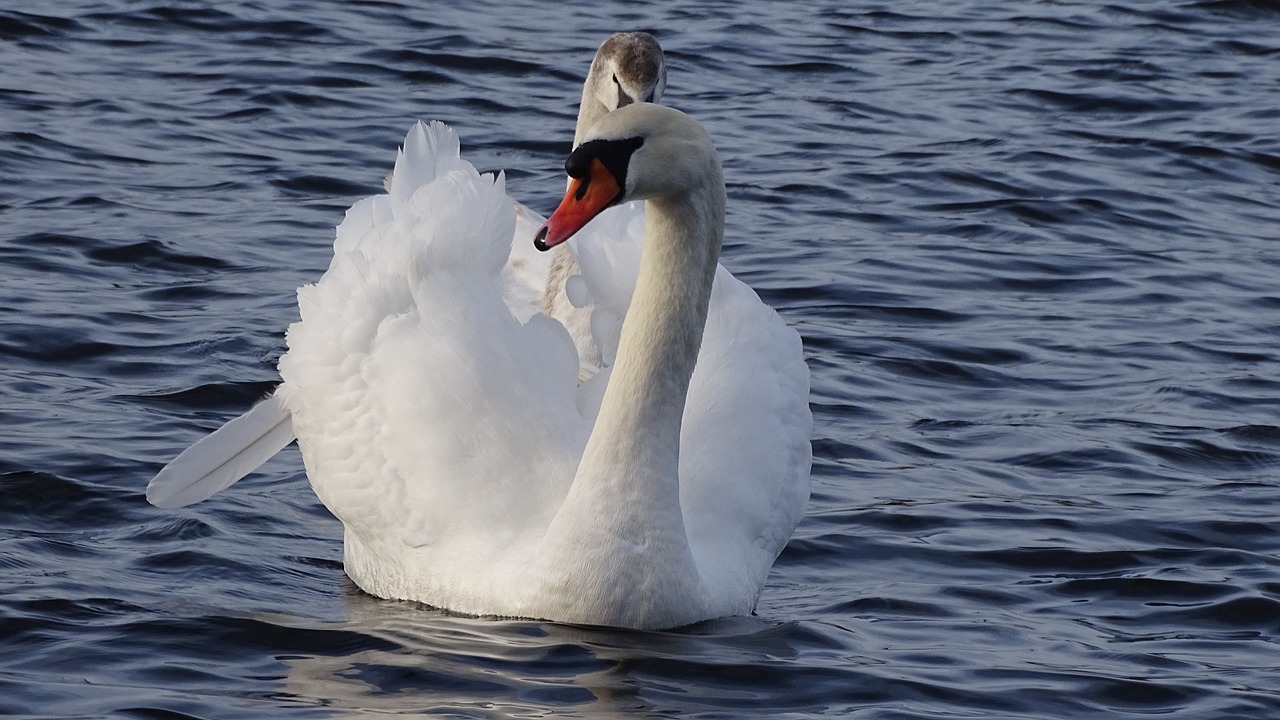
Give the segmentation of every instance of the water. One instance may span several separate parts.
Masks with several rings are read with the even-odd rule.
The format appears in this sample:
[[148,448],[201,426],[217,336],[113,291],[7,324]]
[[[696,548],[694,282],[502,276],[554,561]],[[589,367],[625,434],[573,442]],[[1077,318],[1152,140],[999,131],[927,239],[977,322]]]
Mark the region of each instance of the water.
[[[1270,2],[737,3],[517,4],[476,11],[405,3],[178,2],[53,3],[0,11],[0,415],[0,716],[61,718],[600,717],[1108,718],[1151,715],[1197,718],[1280,718],[1280,112],[1280,8]],[[434,117],[459,127],[466,155],[482,169],[506,169],[512,194],[545,211],[556,203],[582,77],[595,47],[610,30],[652,28],[670,54],[669,102],[705,122],[725,159],[731,204],[725,262],[802,332],[813,373],[814,493],[808,515],[772,573],[757,614],[659,634],[475,619],[363,596],[341,574],[341,528],[310,493],[295,448],[214,501],[172,513],[147,506],[141,489],[164,461],[271,388],[297,288],[327,267],[333,228],[356,198],[376,192],[412,119]]]

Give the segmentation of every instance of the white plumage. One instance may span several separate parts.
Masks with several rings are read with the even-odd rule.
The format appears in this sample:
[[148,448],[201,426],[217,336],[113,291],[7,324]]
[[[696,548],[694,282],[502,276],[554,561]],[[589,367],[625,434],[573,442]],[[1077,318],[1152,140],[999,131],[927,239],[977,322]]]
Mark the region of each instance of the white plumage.
[[[407,136],[388,193],[357,202],[338,229],[333,261],[319,282],[298,290],[301,321],[290,327],[280,368],[284,383],[247,424],[274,442],[282,419],[292,422],[315,493],[345,525],[345,571],[365,590],[380,597],[409,599],[465,613],[656,628],[753,610],[769,569],[801,517],[808,496],[809,444],[808,374],[797,335],[745,285],[716,265],[704,331],[675,437],[627,413],[626,389],[602,399],[629,341],[617,332],[633,298],[646,297],[638,318],[654,312],[652,279],[636,290],[642,252],[633,225],[644,222],[645,208],[635,203],[607,211],[574,238],[597,341],[611,367],[579,386],[577,351],[564,326],[538,313],[522,321],[522,305],[503,291],[516,218],[501,176],[482,176],[459,156],[457,136],[447,126],[419,124]],[[694,125],[677,112],[645,104],[617,111],[605,118],[605,131],[627,121],[655,134]],[[181,482],[171,471],[181,458],[153,481],[147,496],[159,505],[184,504],[221,488],[222,481]],[[225,465],[239,445],[264,445],[244,431],[199,454]],[[649,457],[678,459],[678,478],[650,468]],[[639,387],[631,395],[658,396],[667,389]],[[611,415],[605,431],[595,427],[606,411]]]

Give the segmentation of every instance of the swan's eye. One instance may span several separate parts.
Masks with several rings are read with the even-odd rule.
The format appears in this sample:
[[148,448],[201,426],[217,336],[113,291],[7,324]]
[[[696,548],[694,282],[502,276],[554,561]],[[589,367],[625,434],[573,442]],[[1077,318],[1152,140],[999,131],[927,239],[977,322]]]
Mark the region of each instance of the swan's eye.
[[613,81],[617,91],[617,107],[619,108],[624,107],[633,103],[634,99],[624,91],[618,78],[615,72],[613,76]]

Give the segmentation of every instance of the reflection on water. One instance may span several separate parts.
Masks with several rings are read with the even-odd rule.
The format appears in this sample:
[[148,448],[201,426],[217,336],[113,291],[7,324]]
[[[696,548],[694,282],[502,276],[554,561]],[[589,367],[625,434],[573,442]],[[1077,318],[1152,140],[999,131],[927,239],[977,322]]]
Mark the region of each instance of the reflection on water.
[[692,706],[750,709],[783,691],[801,653],[815,644],[833,645],[798,628],[756,618],[725,618],[670,632],[645,632],[511,620],[461,617],[413,603],[386,602],[364,594],[348,581],[343,590],[345,617],[332,630],[350,640],[333,642],[334,653],[280,657],[288,672],[280,691],[293,702],[335,709],[403,713],[487,712],[502,716],[540,715],[552,710],[593,717],[646,715],[662,706],[664,698],[676,696]]

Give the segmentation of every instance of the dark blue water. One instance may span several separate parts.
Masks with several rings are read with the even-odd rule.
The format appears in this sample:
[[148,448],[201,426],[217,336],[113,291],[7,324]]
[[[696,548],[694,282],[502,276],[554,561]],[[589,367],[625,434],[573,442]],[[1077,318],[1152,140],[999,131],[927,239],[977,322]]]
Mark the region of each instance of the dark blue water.
[[[1275,2],[543,3],[465,10],[414,3],[177,2],[34,3],[0,11],[0,716],[55,718],[467,717],[1280,718],[1280,25]],[[151,508],[141,494],[150,475],[190,443],[271,388],[297,286],[320,277],[344,209],[378,189],[412,120],[443,119],[461,130],[465,154],[483,170],[506,169],[513,195],[546,212],[556,203],[582,79],[595,47],[610,30],[651,28],[670,54],[669,100],[707,125],[725,159],[731,203],[725,262],[802,332],[813,375],[814,495],[806,518],[772,574],[756,615],[662,633],[623,632],[532,622],[476,620],[362,595],[341,574],[341,528],[312,495],[294,448],[213,501],[175,512]]]

